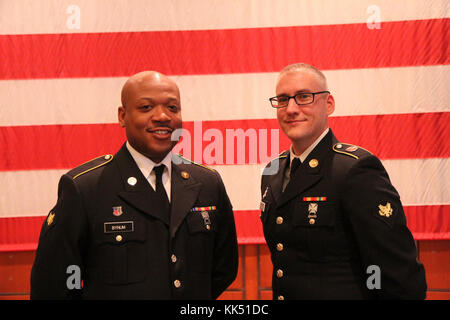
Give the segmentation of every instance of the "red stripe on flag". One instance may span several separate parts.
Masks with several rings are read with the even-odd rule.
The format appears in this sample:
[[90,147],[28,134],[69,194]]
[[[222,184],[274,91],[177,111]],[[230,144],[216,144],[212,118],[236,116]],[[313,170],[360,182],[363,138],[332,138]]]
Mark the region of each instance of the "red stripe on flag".
[[450,239],[450,205],[430,205],[428,206],[405,206],[404,209],[407,220],[407,225],[413,234],[414,238],[417,240],[449,239]]
[[84,33],[62,34],[0,35],[0,79],[20,79],[127,76],[143,70],[156,70],[171,75],[243,73],[260,72],[276,72],[288,64],[300,61],[310,63],[323,70],[332,69],[367,68],[448,64],[450,60],[447,43],[450,18],[438,19],[386,22],[382,23],[381,29],[369,29],[365,23],[355,24],[261,28],[213,30],[141,32]]
[[[117,124],[81,124],[79,125],[61,125],[0,127],[0,148],[7,157],[0,157],[0,171],[16,170],[61,169],[71,168],[103,154],[115,153],[126,140],[124,130]],[[450,121],[450,112],[437,113],[334,117],[330,118],[330,126],[340,141],[357,145],[370,151],[382,159],[433,158],[443,158],[450,157],[450,131],[447,126]],[[186,122],[182,125],[191,135],[191,153],[183,150],[183,154],[195,161],[209,165],[220,164],[268,163],[271,152],[274,158],[280,152],[289,148],[291,141],[279,130],[279,150],[272,150],[273,146],[271,139],[272,129],[279,129],[277,119],[260,119],[258,120],[243,120]],[[205,140],[205,133],[212,132],[212,128],[223,137],[222,145],[223,163],[213,163],[204,157],[208,147],[211,152],[213,140]],[[239,135],[238,129],[242,134],[253,132],[257,146],[247,138],[240,144],[234,135]],[[265,153],[259,146],[267,144]],[[228,159],[232,150],[234,157]],[[241,155],[245,156],[245,160],[239,160]]]
[[87,125],[60,125],[32,126],[0,127],[0,149],[9,156],[0,158],[0,171],[9,170],[59,169],[64,168],[70,168],[74,166],[85,162],[101,154],[114,153],[118,150],[126,138],[124,132],[118,124],[91,124]]
[[35,216],[31,217],[16,217],[0,218],[0,251],[23,251],[36,250],[42,225],[42,224],[46,217],[44,216]]
[[[422,206],[404,206],[408,226],[416,240],[446,239],[450,239],[450,205],[426,205]],[[0,218],[0,251],[36,250],[37,246],[41,227],[46,217],[42,216],[34,217],[20,217]],[[259,216],[261,211],[257,210],[235,210],[234,213],[238,240],[239,244],[258,244],[265,243],[261,222]]]

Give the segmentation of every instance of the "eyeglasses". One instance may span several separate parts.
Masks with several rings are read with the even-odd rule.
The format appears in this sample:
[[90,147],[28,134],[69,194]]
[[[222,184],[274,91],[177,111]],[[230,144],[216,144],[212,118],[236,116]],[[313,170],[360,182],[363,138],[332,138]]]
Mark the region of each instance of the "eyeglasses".
[[293,98],[297,105],[305,105],[313,103],[315,95],[320,94],[326,93],[330,94],[330,92],[328,91],[322,91],[318,92],[314,92],[314,93],[309,92],[305,92],[297,93],[296,95],[292,96],[283,95],[270,98],[269,99],[270,102],[273,108],[282,108],[287,107],[291,98]]

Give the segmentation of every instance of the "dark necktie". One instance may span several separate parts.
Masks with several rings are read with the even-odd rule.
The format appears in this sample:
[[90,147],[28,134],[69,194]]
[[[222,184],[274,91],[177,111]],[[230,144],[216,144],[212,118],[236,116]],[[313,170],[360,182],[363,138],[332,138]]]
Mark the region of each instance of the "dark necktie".
[[291,165],[290,174],[290,180],[292,179],[295,173],[295,172],[301,164],[300,159],[298,158],[294,158],[292,161]]
[[169,217],[170,213],[170,205],[168,197],[165,189],[162,182],[162,176],[165,166],[166,165],[161,165],[154,167],[154,171],[156,176],[156,190],[157,198],[159,199],[161,207],[167,214]]

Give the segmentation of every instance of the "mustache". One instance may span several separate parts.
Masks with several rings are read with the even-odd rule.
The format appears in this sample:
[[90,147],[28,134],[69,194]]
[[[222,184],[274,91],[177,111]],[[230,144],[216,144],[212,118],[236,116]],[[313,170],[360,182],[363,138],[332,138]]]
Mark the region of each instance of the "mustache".
[[163,130],[167,130],[171,132],[175,131],[173,130],[175,129],[170,126],[166,125],[157,125],[159,126],[155,126],[147,128],[146,127],[146,131],[152,132],[153,131]]
[[285,122],[294,122],[301,121],[299,122],[304,121],[308,120],[305,118],[304,118],[289,118],[285,119]]

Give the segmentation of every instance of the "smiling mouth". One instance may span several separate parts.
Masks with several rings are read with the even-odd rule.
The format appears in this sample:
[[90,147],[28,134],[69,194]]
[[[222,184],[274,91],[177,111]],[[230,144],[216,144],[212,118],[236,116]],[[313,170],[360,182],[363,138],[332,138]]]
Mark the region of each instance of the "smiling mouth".
[[168,134],[172,132],[171,130],[154,130],[150,132],[153,132],[151,133],[162,134]]
[[147,129],[148,132],[153,133],[162,133],[160,134],[167,133],[172,133],[173,131],[173,129],[169,127],[155,127],[157,128]]
[[171,137],[173,130],[172,128],[168,128],[164,127],[165,128],[161,128],[147,129],[147,133],[148,132],[152,134],[157,138],[163,139],[167,139]]
[[298,119],[296,120],[289,120],[285,122],[289,124],[294,124],[304,122],[308,120],[304,119]]

